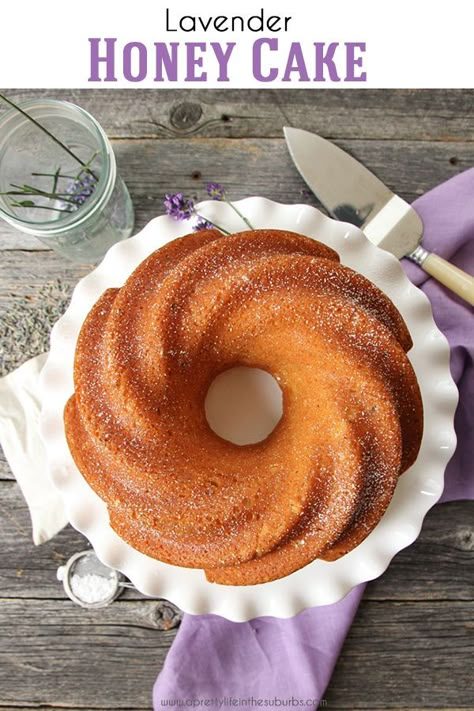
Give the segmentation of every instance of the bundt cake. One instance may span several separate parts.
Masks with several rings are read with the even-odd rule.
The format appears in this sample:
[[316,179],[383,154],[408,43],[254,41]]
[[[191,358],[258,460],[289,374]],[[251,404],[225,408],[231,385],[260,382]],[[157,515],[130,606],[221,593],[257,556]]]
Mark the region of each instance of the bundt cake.
[[[210,229],[178,238],[151,254],[132,274],[121,289],[107,289],[88,315],[78,338],[74,369],[75,392],[65,407],[65,429],[70,451],[82,475],[108,506],[111,527],[127,542],[147,555],[175,565],[204,568],[209,581],[234,585],[258,584],[286,576],[317,558],[334,560],[356,547],[378,523],[391,499],[399,475],[411,465],[417,456],[423,428],[422,403],[416,378],[406,354],[412,341],[401,315],[385,294],[361,275],[340,264],[336,251],[308,237],[280,230],[252,230],[227,236]],[[213,433],[206,419],[204,403],[209,386],[220,372],[238,365],[261,368],[274,376],[283,392],[283,416],[271,434],[261,442],[241,447]]]

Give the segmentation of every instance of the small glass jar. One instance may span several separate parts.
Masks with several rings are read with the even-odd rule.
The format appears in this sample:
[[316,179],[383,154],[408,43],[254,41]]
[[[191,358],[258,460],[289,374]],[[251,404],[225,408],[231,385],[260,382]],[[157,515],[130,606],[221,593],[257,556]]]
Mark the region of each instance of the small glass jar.
[[[20,104],[24,110],[71,150],[77,160],[25,116],[13,108],[0,117],[0,212],[0,216],[22,232],[34,235],[48,246],[63,255],[79,262],[96,263],[103,257],[111,245],[130,236],[134,223],[134,210],[126,185],[117,173],[115,157],[107,136],[97,121],[80,107],[65,101],[34,99]],[[26,194],[21,191],[22,186],[31,186],[42,194]],[[27,206],[14,206],[16,201],[26,202]],[[18,195],[4,195],[9,192]]]

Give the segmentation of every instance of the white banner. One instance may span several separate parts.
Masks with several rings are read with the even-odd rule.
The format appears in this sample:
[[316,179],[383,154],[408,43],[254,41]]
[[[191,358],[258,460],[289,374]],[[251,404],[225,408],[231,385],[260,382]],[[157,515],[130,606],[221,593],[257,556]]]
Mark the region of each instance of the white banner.
[[472,28],[469,0],[452,0],[447,4],[424,0],[399,0],[389,3],[372,0],[261,0],[201,1],[181,0],[166,1],[138,0],[128,3],[113,0],[67,3],[62,0],[3,2],[0,19],[0,88],[114,88],[118,87],[179,88],[418,88],[473,87]]

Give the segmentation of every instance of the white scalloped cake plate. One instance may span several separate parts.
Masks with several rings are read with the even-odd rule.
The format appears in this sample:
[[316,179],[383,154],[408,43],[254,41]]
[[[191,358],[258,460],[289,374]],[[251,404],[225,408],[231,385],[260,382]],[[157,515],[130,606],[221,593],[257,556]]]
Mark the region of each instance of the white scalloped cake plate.
[[[147,557],[126,544],[110,527],[106,506],[85,481],[74,464],[65,439],[63,413],[66,401],[73,392],[73,364],[76,339],[86,315],[105,289],[120,286],[143,259],[166,242],[190,232],[190,223],[179,223],[166,216],[156,217],[137,235],[112,247],[98,267],[78,283],[69,308],[53,329],[49,356],[42,372],[43,408],[41,418],[41,432],[47,451],[51,478],[61,493],[70,523],[88,538],[104,564],[122,571],[144,595],[167,598],[188,613],[215,613],[238,622],[260,616],[290,617],[309,607],[333,603],[341,599],[357,584],[376,578],[386,569],[394,555],[417,539],[426,512],[437,502],[442,493],[445,467],[454,452],[456,441],[453,423],[458,394],[449,369],[449,345],[433,321],[430,305],[425,295],[408,280],[396,258],[371,244],[357,227],[328,218],[311,206],[279,204],[260,197],[251,197],[236,203],[255,228],[274,228],[291,230],[315,238],[337,250],[343,263],[366,276],[381,288],[395,303],[408,325],[414,344],[409,356],[418,378],[424,404],[425,426],[423,440],[417,461],[400,479],[391,503],[379,524],[357,548],[334,563],[317,560],[283,579],[255,586],[229,587],[207,582],[203,571],[172,566]],[[240,231],[246,227],[226,203],[208,202],[200,204],[200,212],[230,231]]]

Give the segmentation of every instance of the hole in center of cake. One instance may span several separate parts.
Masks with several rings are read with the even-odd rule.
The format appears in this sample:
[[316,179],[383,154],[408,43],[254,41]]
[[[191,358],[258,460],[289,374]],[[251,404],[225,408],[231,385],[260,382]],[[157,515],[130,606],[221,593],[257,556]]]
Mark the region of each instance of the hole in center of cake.
[[282,392],[276,380],[267,372],[261,369],[240,366],[231,368],[219,374],[210,385],[205,401],[205,414],[211,428],[219,437],[239,445],[253,444],[263,440],[273,431],[281,418],[283,410]]

